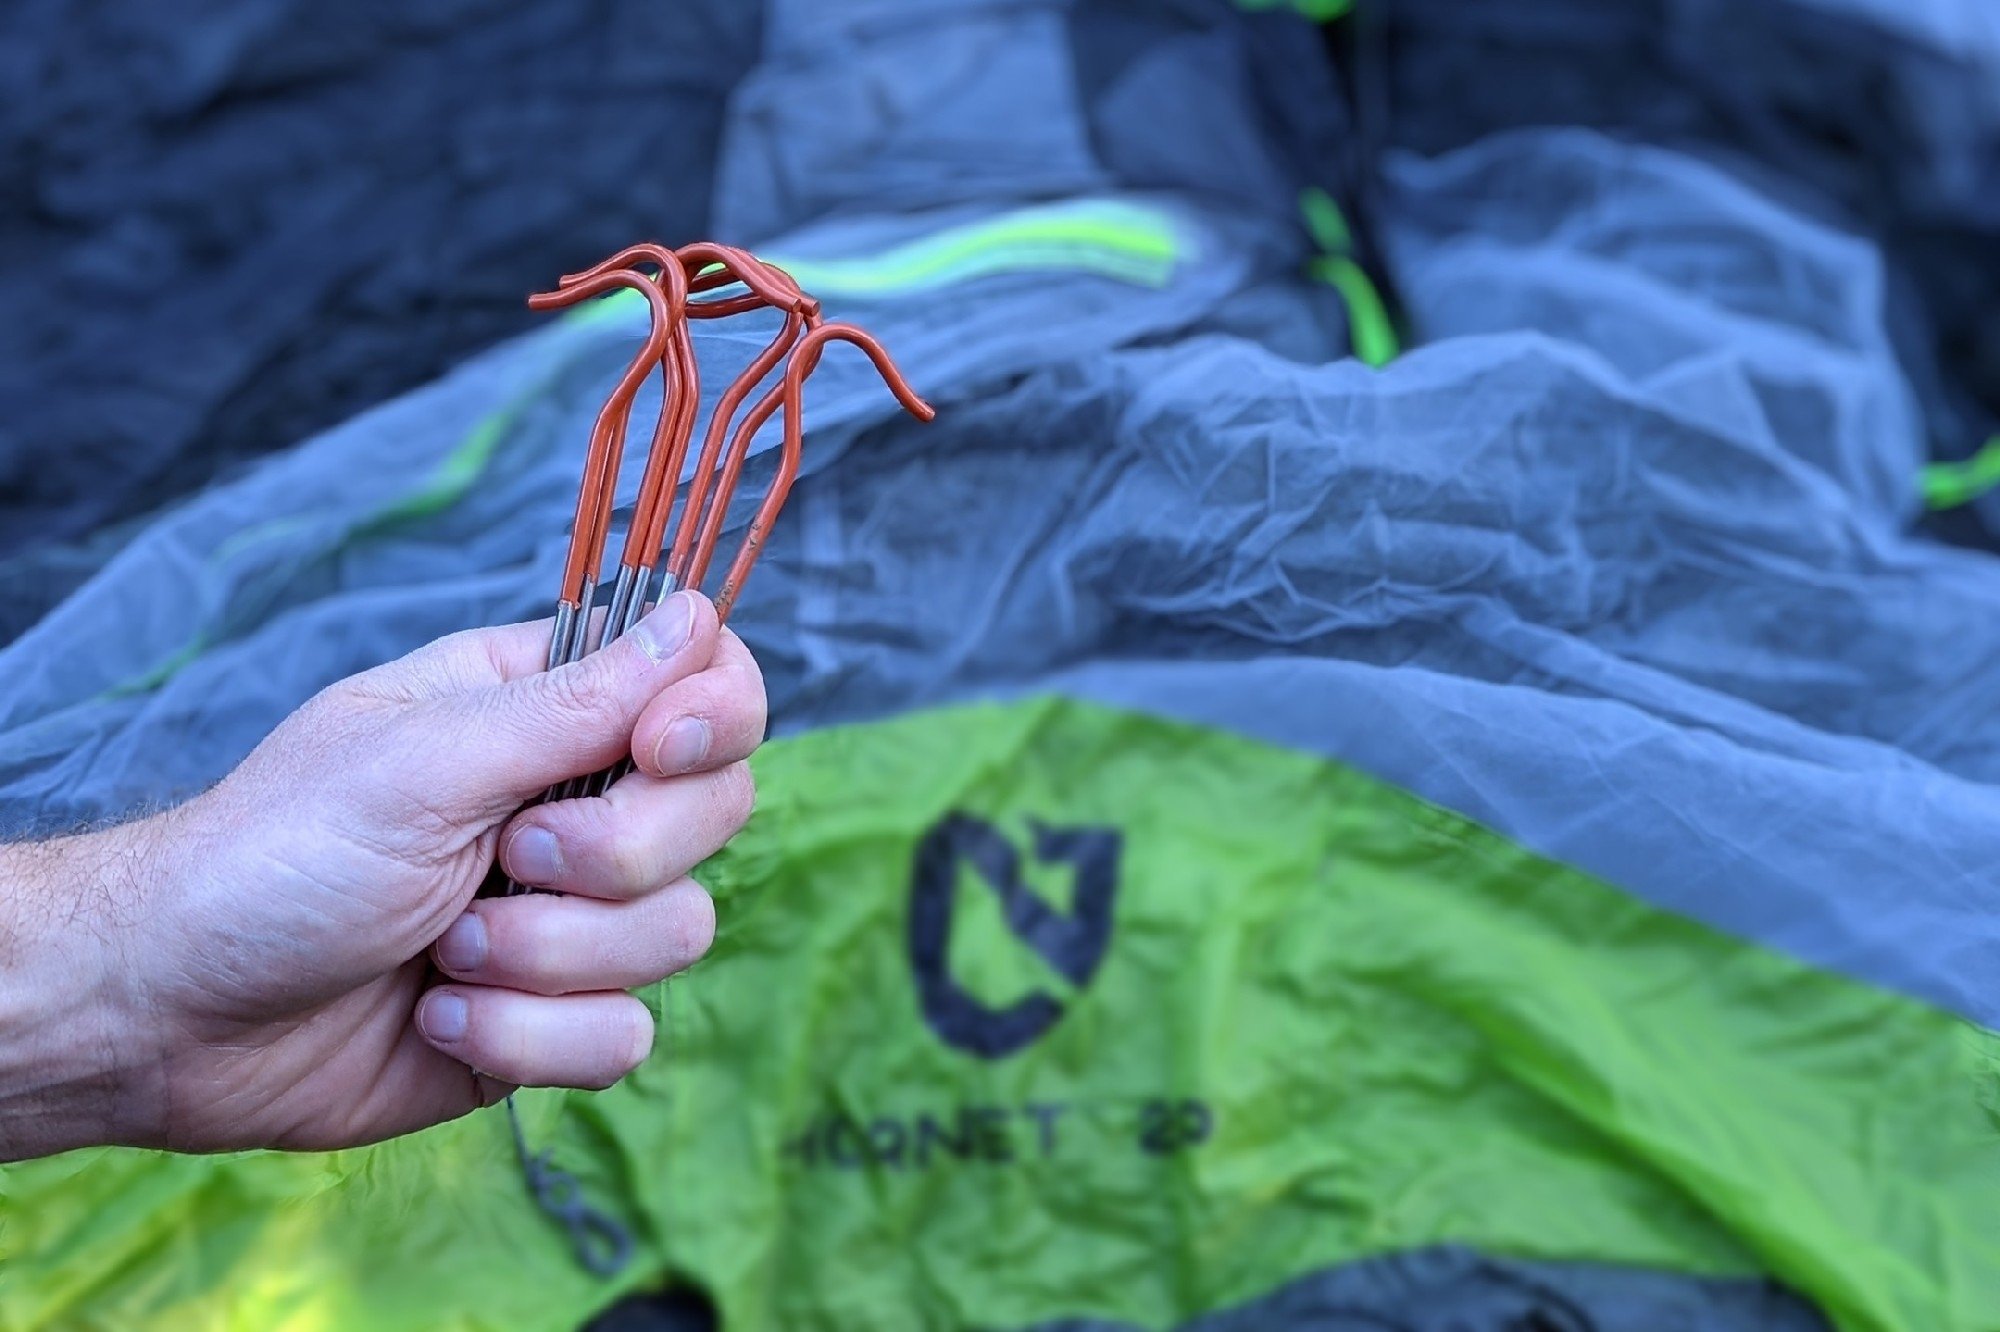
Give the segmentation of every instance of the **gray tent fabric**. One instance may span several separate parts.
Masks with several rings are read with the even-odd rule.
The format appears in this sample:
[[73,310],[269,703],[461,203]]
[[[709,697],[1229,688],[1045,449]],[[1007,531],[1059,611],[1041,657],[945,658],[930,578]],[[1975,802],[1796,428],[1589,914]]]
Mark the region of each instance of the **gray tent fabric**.
[[191,21],[187,6],[19,0],[0,11],[0,398],[0,638],[12,638],[96,568],[86,533],[142,514],[253,458],[325,429],[533,323],[522,294],[645,233],[683,242],[705,232],[727,91],[756,58],[760,7],[728,0],[679,0],[669,8],[623,0],[389,0],[316,6],[288,0],[218,0]]
[[1422,338],[1434,340],[1533,330],[1565,344],[1590,347],[1626,380],[1667,390],[1684,411],[1708,414],[1719,431],[1747,435],[1763,416],[1772,444],[1847,492],[1860,507],[1897,526],[1915,517],[1917,471],[1924,457],[1920,422],[1883,324],[1884,274],[1878,252],[1853,237],[1791,216],[1726,175],[1664,152],[1622,147],[1587,130],[1500,134],[1442,160],[1392,159],[1387,174],[1398,204],[1387,242],[1409,290],[1410,317]]
[[921,209],[982,199],[1057,197],[1119,189],[1170,191],[1189,199],[1250,208],[1264,218],[1296,224],[1295,199],[1306,184],[1323,183],[1348,134],[1332,69],[1303,24],[1244,14],[1214,0],[894,0],[771,0],[766,20],[766,58],[735,92],[717,192],[717,231],[745,241],[761,241],[829,213]]
[[[1652,0],[1608,6],[1581,0],[1535,0],[1498,6],[1467,0],[1390,0],[1375,9],[1382,40],[1370,51],[1383,104],[1374,109],[1382,139],[1432,156],[1499,132],[1524,127],[1590,127],[1698,153],[1729,168],[1787,205],[1872,236],[1888,259],[1892,325],[1908,375],[1921,396],[1934,454],[1962,458],[2000,426],[2000,335],[1989,313],[2000,298],[2000,269],[1991,258],[2000,237],[2000,14],[1981,0],[1773,0],[1748,6],[1717,0]],[[2000,498],[1979,506],[1989,536],[2000,520]]]

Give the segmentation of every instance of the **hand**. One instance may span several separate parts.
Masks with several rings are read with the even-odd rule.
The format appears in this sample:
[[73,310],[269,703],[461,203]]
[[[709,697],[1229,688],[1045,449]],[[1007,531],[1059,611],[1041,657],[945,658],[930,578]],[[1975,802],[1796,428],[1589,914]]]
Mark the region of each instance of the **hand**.
[[[102,1049],[88,1077],[64,1076],[68,1104],[116,1089],[117,1106],[94,1131],[73,1126],[66,1136],[204,1151],[263,1146],[314,1150],[374,1141],[462,1115],[520,1085],[608,1086],[647,1057],[653,1030],[647,1007],[625,991],[682,970],[705,952],[714,928],[710,899],[685,875],[742,827],[754,800],[746,760],[764,732],[764,693],[753,659],[699,595],[678,593],[627,635],[579,663],[544,672],[548,622],[461,633],[329,688],[292,715],[213,791],[153,819],[0,858],[0,893],[23,864],[90,878],[93,892],[17,931],[32,964],[16,969],[100,994],[87,1013],[70,1004],[66,1049]],[[553,782],[605,768],[630,752],[640,768],[599,797],[520,808]],[[472,900],[496,853],[516,880],[562,893]],[[21,1152],[0,1113],[0,1157]],[[5,1111],[7,1060],[0,1059],[0,1112]]]

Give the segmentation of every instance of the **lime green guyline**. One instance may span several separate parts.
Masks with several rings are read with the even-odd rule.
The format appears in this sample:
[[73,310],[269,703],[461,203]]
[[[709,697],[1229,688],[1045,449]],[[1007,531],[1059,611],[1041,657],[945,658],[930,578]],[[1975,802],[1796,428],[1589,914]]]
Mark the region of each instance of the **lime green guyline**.
[[[1328,192],[1315,187],[1303,191],[1299,201],[1307,226],[1324,253],[1307,262],[1308,275],[1338,290],[1348,309],[1351,345],[1357,358],[1377,369],[1400,355],[1401,346],[1393,322],[1370,276],[1351,255],[1352,235],[1343,216]],[[1354,8],[1354,0],[1235,0],[1239,9],[1250,12],[1267,12],[1287,8],[1316,23],[1330,23],[1346,16]]]
[[1288,7],[1312,22],[1327,23],[1343,17],[1353,9],[1354,0],[1236,0],[1238,8],[1250,12],[1267,12]]
[[1927,506],[1933,510],[1944,510],[1968,504],[2000,485],[2000,435],[1995,435],[1972,457],[1961,461],[1933,463],[1924,467],[1920,474],[1920,486]]
[[1351,340],[1355,355],[1366,364],[1379,368],[1394,359],[1402,350],[1393,322],[1370,277],[1351,256],[1352,234],[1340,210],[1326,190],[1311,187],[1301,193],[1299,205],[1307,227],[1324,253],[1308,262],[1307,273],[1338,290],[1348,307]]
[[[870,256],[818,258],[771,253],[761,255],[820,296],[859,298],[907,294],[993,274],[1050,269],[1081,271],[1158,289],[1168,284],[1183,250],[1171,221],[1161,212],[1129,204],[1094,201],[1023,209],[1003,216],[949,229]],[[601,299],[601,305],[628,306],[638,301],[637,293],[620,292]]]

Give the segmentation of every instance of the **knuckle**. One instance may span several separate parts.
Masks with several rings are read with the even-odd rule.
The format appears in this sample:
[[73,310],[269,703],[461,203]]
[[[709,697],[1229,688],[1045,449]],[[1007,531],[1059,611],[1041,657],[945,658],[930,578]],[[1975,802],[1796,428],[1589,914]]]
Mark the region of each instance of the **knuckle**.
[[716,917],[714,902],[707,892],[692,880],[686,880],[686,890],[677,895],[681,898],[673,932],[676,959],[682,965],[690,964],[706,955],[714,940]]
[[717,772],[717,803],[725,822],[733,828],[740,828],[747,823],[756,808],[756,783],[748,762],[737,762]]
[[768,726],[768,704],[766,695],[760,683],[751,697],[747,713],[749,738],[753,745],[762,743]]
[[618,886],[629,888],[648,888],[654,885],[649,881],[656,871],[656,839],[647,835],[645,830],[631,819],[612,822],[602,841],[605,863],[612,878]]
[[363,707],[373,696],[369,686],[376,671],[368,671],[344,678],[326,686],[313,695],[296,710],[295,716],[316,725],[326,724],[346,713]]
[[[476,655],[485,674],[494,682],[507,680],[509,673],[509,666],[500,636],[484,629],[460,631],[462,636],[469,640],[464,650],[466,656]],[[449,642],[461,635],[454,635],[442,641]]]
[[629,1042],[624,1063],[617,1076],[621,1077],[642,1065],[650,1055],[655,1037],[654,1023],[649,1010],[635,1000],[629,1008]]
[[576,1068],[566,1081],[579,1088],[602,1090],[611,1086],[645,1062],[653,1046],[654,1030],[650,1013],[635,999],[631,1004],[619,1004],[590,1024],[596,1030],[578,1033],[577,1048],[593,1052],[577,1062],[589,1066]]
[[602,795],[559,802],[548,807],[564,851],[564,859],[577,888],[584,891],[623,884],[634,858],[645,844],[634,828],[638,820],[621,782]]
[[761,669],[753,659],[746,659],[728,673],[727,689],[730,696],[742,705],[760,714],[764,711],[767,705],[767,692]]
[[495,685],[507,679],[506,662],[497,636],[489,629],[464,629],[434,640],[394,665],[405,667],[400,678],[413,697],[444,697]]
[[524,909],[513,911],[490,910],[484,914],[489,934],[490,968],[496,975],[529,992],[546,993],[548,977],[560,966],[559,949],[544,906],[555,899],[545,897],[524,897],[515,901]]
[[727,716],[742,718],[748,728],[761,737],[768,714],[768,698],[762,675],[754,663],[747,662],[719,672],[720,678],[714,682],[712,695],[717,711]]
[[480,1072],[522,1085],[536,1085],[539,1075],[534,1043],[524,1025],[494,1013],[484,1024],[475,1021],[468,1031],[466,1042],[468,1061]]

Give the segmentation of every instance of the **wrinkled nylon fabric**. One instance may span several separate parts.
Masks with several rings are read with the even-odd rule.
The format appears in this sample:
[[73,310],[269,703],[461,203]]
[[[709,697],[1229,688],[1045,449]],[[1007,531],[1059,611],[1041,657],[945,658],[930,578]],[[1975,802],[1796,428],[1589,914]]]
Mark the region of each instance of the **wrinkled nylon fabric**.
[[[1251,741],[1076,703],[1050,701],[929,713],[777,741],[758,759],[762,815],[703,875],[718,896],[720,931],[712,957],[657,991],[662,1040],[646,1067],[600,1096],[525,1095],[530,1131],[636,1232],[641,1256],[621,1285],[672,1272],[709,1290],[727,1326],[1022,1327],[1075,1318],[1162,1328],[1267,1301],[1323,1269],[1448,1241],[1494,1255],[1731,1279],[1674,1288],[1693,1326],[1719,1326],[1756,1272],[1773,1272],[1848,1329],[1979,1328],[2000,1296],[1986,1253],[2000,1207],[2000,1137],[1993,1133],[1995,1039],[1926,1006],[1817,971],[1662,912],[1349,769]],[[563,1328],[618,1292],[584,1277],[515,1191],[503,1116],[489,1112],[400,1143],[333,1155],[195,1159],[90,1152],[5,1172],[21,1274],[6,1306],[14,1327],[178,1326],[226,1315],[252,1326]],[[1568,1326],[1615,1328],[1644,1302],[1646,1280],[1611,1272],[1535,1303],[1516,1286],[1496,1306],[1582,1311]],[[1001,1054],[983,1041],[1040,1012],[1039,1028]],[[1761,1307],[1810,1327],[1806,1314],[1766,1291]],[[979,839],[1011,848],[996,869]]]
[[[1381,138],[1431,155],[1463,147],[1496,132],[1520,127],[1585,126],[1685,147],[1728,165],[1781,199],[1873,237],[1889,258],[1891,321],[1906,370],[1922,398],[1933,453],[1962,459],[2000,426],[2000,330],[1990,313],[2000,299],[2000,267],[1991,259],[2000,238],[2000,12],[1980,0],[1782,0],[1743,6],[1723,0],[1654,0],[1607,6],[1584,0],[1531,0],[1495,6],[1472,0],[1387,0],[1376,13],[1383,32],[1374,69],[1384,93],[1373,115]],[[2000,498],[1977,506],[1984,527],[1952,527],[1952,536],[1989,543],[2000,524]]]
[[288,445],[423,382],[533,320],[521,296],[643,234],[681,242],[705,232],[726,91],[756,57],[760,7],[727,0],[683,0],[670,8],[621,0],[381,0],[316,7],[287,0],[228,0],[203,5],[199,23],[178,7],[20,0],[0,13],[0,402],[0,642],[12,638],[96,568],[70,552],[91,529],[153,509],[249,459]]

